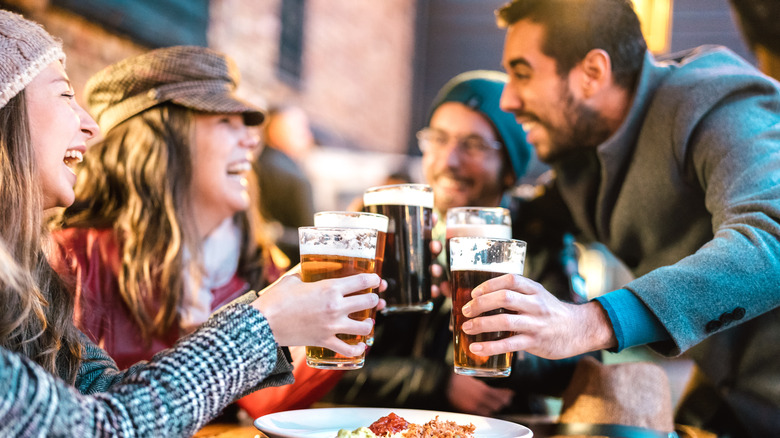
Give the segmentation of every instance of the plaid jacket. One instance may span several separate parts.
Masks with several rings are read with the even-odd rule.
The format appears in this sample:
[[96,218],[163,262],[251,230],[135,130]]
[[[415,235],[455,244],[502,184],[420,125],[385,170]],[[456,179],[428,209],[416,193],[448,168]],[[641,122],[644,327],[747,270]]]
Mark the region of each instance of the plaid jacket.
[[246,304],[236,303],[215,314],[194,333],[181,339],[174,348],[160,352],[150,362],[142,362],[121,372],[105,352],[86,339],[85,356],[74,387],[53,376],[25,357],[0,348],[0,436],[17,437],[59,436],[66,437],[125,437],[146,436],[167,437],[190,436],[221,411],[223,407],[239,397],[262,387],[286,384],[292,381],[290,365],[277,347],[267,322],[257,310]]

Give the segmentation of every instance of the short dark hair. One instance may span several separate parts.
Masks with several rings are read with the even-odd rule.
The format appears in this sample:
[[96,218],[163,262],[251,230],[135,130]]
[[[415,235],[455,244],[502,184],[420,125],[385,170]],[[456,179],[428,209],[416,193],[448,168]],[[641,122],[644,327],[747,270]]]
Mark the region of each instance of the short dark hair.
[[755,50],[755,45],[760,45],[776,55],[780,56],[780,26],[777,25],[780,20],[780,3],[776,0],[731,0],[731,3],[738,16],[741,29],[751,49]]
[[640,23],[630,0],[514,0],[496,11],[499,27],[507,27],[523,19],[528,19],[545,27],[545,39],[541,51],[556,60],[559,75],[564,76],[582,60],[588,52],[594,49],[601,49],[609,53],[616,84],[627,89],[633,88],[642,66],[647,45],[641,31]]

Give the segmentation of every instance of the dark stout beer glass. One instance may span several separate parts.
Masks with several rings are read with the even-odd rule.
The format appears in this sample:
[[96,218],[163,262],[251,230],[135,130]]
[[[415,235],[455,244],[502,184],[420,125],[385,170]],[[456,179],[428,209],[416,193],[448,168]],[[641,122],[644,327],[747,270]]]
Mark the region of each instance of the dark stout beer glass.
[[430,245],[433,223],[433,192],[431,186],[420,184],[402,184],[370,188],[364,194],[363,200],[366,211],[387,216],[390,221],[387,235],[382,273],[382,277],[387,281],[388,287],[384,295],[387,305],[383,312],[423,311],[428,312],[434,307],[431,298],[431,278],[429,270],[432,260]]
[[[455,237],[450,240],[450,267],[452,275],[454,328],[453,332],[454,346],[454,371],[458,374],[483,377],[506,377],[511,373],[512,353],[489,356],[479,356],[469,350],[470,343],[499,340],[511,336],[512,332],[498,332],[469,335],[462,332],[461,328],[466,319],[461,312],[463,306],[471,300],[471,291],[485,281],[508,273],[522,275],[526,248],[526,243],[518,240],[475,237]],[[505,308],[479,315],[484,316],[509,312]]]
[[[374,273],[376,252],[377,232],[373,229],[311,227],[299,227],[299,245],[301,257],[301,275],[304,282],[313,282],[326,279],[345,277],[361,273]],[[309,367],[328,369],[354,369],[361,368],[365,360],[365,352],[355,357],[346,357],[324,347],[306,346],[306,362]],[[338,337],[351,345],[366,341],[366,336],[338,334]],[[370,309],[348,315],[354,320],[364,320],[370,317]],[[369,293],[371,288],[353,293],[352,295]]]
[[[321,227],[364,228],[368,228],[377,230],[377,237],[375,270],[374,272],[381,276],[384,257],[386,238],[389,222],[389,218],[383,215],[377,214],[359,212],[339,211],[328,211],[324,212],[319,212],[314,215],[314,227]],[[365,343],[371,347],[374,342],[374,327],[368,336]],[[370,319],[376,320],[376,308],[370,309]],[[372,291],[379,294],[378,287]]]

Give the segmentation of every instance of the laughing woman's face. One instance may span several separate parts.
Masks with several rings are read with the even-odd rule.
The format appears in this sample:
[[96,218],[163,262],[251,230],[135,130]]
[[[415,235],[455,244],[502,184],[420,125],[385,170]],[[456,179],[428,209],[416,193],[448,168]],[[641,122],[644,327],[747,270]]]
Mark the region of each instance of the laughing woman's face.
[[64,68],[60,62],[54,62],[41,72],[25,89],[25,93],[31,139],[38,171],[38,180],[42,185],[44,208],[63,207],[72,204],[74,200],[73,186],[76,178],[73,167],[81,161],[86,148],[86,142],[98,134],[99,128],[95,122],[75,100],[74,92]]

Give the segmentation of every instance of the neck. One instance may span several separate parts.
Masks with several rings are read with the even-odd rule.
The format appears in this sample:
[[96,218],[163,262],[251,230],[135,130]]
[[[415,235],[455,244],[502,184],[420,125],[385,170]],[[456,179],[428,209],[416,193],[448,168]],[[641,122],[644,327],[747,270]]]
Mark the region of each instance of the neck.
[[775,55],[762,46],[756,46],[755,53],[758,62],[758,66],[761,71],[777,80],[780,80],[780,55]]
[[634,97],[633,93],[621,87],[613,85],[604,96],[601,103],[601,109],[600,113],[606,123],[610,136],[616,132],[625,120],[631,107]]

